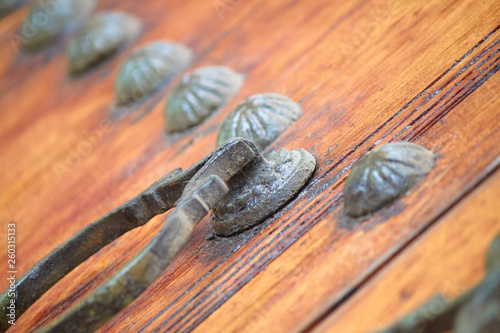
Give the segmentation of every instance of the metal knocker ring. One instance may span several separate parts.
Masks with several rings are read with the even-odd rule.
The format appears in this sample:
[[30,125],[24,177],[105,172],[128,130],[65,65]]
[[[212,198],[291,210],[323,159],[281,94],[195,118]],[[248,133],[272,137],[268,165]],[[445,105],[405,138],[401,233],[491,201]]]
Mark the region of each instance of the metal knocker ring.
[[[148,222],[152,217],[166,212],[175,206],[174,210],[168,214],[165,224],[155,237],[130,261],[114,276],[98,287],[86,298],[73,306],[69,310],[40,330],[40,332],[91,332],[96,330],[129,304],[149,286],[164,270],[187,241],[196,223],[200,221],[213,209],[211,220],[215,233],[224,236],[240,232],[255,225],[284,205],[303,187],[314,171],[316,164],[314,156],[303,149],[285,150],[269,154],[266,160],[251,141],[240,138],[230,140],[187,170],[176,169],[166,175],[131,200],[111,211],[78,232],[37,263],[16,282],[16,319],[21,315],[50,288],[81,263],[105,246],[125,233]],[[3,309],[10,303],[7,289],[0,297],[0,305]],[[0,319],[1,331],[5,332],[9,326],[7,316]]]

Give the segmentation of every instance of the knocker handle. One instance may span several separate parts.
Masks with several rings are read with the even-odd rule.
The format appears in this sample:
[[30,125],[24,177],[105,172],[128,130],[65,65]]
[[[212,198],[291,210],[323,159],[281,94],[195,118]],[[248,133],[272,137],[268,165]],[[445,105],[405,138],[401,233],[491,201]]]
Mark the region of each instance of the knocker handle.
[[[54,331],[59,332],[62,324],[66,326],[63,331],[70,330],[75,318],[81,318],[75,323],[79,328],[82,322],[85,331],[91,331],[89,322],[99,323],[96,328],[109,319],[141,293],[164,269],[184,243],[192,229],[188,226],[201,220],[228,190],[226,185],[221,186],[251,161],[259,153],[250,141],[244,140],[231,140],[185,171],[181,169],[175,169],[150,186],[136,197],[111,211],[78,232],[37,263],[16,282],[16,319],[20,316],[49,289],[72,270],[102,248],[125,233],[148,222],[152,217],[166,212],[177,204],[178,208],[170,214],[165,226],[137,257],[127,264],[123,270],[95,291],[92,295],[77,306],[78,310],[72,311],[49,327],[57,327]],[[7,289],[0,297],[0,307],[4,308],[9,304],[10,298]],[[9,329],[8,318],[4,312],[0,319],[1,333]],[[181,199],[184,189],[189,183],[188,193]]]
[[189,238],[195,224],[205,217],[208,213],[229,191],[226,182],[255,158],[258,151],[248,141],[240,140],[232,140],[214,152],[209,159],[198,171],[187,184],[180,199],[176,203],[176,207],[168,216],[164,226],[148,245],[117,274],[99,287],[88,297],[74,306],[67,312],[43,329],[39,332],[92,332],[101,326],[129,304],[151,284],[165,269]]
[[[302,149],[282,150],[269,154],[267,159],[262,156],[253,142],[242,138],[235,138],[227,142],[187,170],[176,169],[160,179],[136,197],[105,215],[77,233],[30,269],[16,284],[16,317],[18,317],[52,286],[73,269],[101,248],[130,230],[144,224],[156,215],[163,213],[176,206],[168,216],[164,226],[145,248],[141,251],[115,275],[92,292],[89,297],[76,304],[61,316],[43,328],[40,332],[92,332],[100,327],[140,295],[166,268],[189,238],[194,226],[213,208],[211,222],[215,233],[222,236],[234,234],[252,227],[279,209],[295,195],[305,184],[314,171],[316,164],[314,156]],[[7,290],[0,296],[0,306],[5,307],[10,301]],[[9,326],[7,317],[3,316],[0,320],[1,332],[5,332]]]
[[91,295],[73,307],[64,315],[39,332],[90,332],[96,330],[129,304],[151,284],[165,269],[189,238],[195,224],[199,222],[209,211],[229,190],[225,183],[215,175],[208,178],[203,184],[199,185],[192,195],[170,213],[163,227],[154,239],[116,275],[96,289]]
[[[60,245],[26,272],[16,283],[16,319],[20,316],[48,290],[66,275],[83,262],[102,248],[129,231],[146,223],[154,216],[164,213],[173,207],[181,195],[186,184],[211,156],[209,155],[186,171],[175,169],[150,186],[136,197],[114,209],[76,233],[69,239]],[[0,295],[0,309],[6,307],[10,301],[7,290]],[[8,319],[5,314],[0,317],[0,332],[4,332],[9,328]]]

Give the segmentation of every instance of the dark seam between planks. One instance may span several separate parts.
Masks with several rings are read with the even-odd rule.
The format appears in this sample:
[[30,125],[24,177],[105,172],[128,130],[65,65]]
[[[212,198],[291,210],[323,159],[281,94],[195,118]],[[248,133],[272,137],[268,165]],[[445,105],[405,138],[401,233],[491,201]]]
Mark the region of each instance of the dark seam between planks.
[[[348,157],[376,135],[379,132],[389,123],[402,113],[431,88],[468,56],[496,32],[500,29],[500,25],[499,25],[459,59],[455,61],[455,63],[423,90],[409,102],[405,105],[385,122],[377,128],[369,135],[353,148],[340,160],[325,171],[325,174],[329,173],[339,165],[345,161]],[[454,75],[455,78],[476,62],[478,57],[481,57],[486,53],[482,52],[461,69],[458,74]],[[380,139],[375,142],[375,144],[368,148],[365,152],[372,149],[385,138],[391,134],[391,131],[388,131],[382,135]],[[391,130],[400,126],[403,122],[409,118],[409,116],[405,116],[400,122],[392,126]],[[418,110],[431,100],[426,99],[424,103],[419,105],[414,109]],[[444,84],[436,90],[440,90],[449,83]],[[313,185],[322,181],[320,179],[316,179]],[[438,94],[433,93],[428,96],[434,97]]]
[[[474,58],[456,74],[449,80],[438,89],[434,92],[426,97],[426,102],[430,102],[430,100],[436,96],[446,87],[455,80],[463,73],[473,65],[482,57],[493,47],[500,41],[500,39],[494,42],[494,43],[484,50],[475,58]],[[441,101],[454,89],[463,81],[463,79],[459,81],[434,103],[413,120],[403,129],[397,133],[395,137],[399,136],[403,133],[419,119],[422,118],[431,110]],[[404,120],[408,120],[419,109],[427,103],[425,103],[415,108],[415,110],[408,115]],[[482,66],[489,58],[488,58],[479,64]],[[467,77],[474,71],[472,71],[464,77]],[[403,124],[402,122],[396,126]],[[478,67],[476,65],[476,70]]]
[[[210,307],[202,314],[203,308],[194,315],[199,315],[200,320],[194,319],[194,323],[189,326],[185,331],[189,331],[193,329],[211,313],[214,311],[235,293],[239,289],[261,271],[259,270],[266,266],[271,260],[275,258],[291,245],[314,225],[317,222],[307,223],[310,228],[305,227],[296,234],[291,235],[287,238],[283,238],[274,245],[272,249],[260,258],[252,266],[253,270],[249,272],[248,276],[243,275],[235,280],[237,280],[242,277],[243,281],[239,282],[234,280],[222,293],[217,287],[218,292],[224,295],[231,295],[228,297],[224,296],[218,300],[215,298],[204,305],[204,308]],[[335,200],[334,204],[329,201],[323,205],[323,207],[330,204],[330,207],[325,208],[325,212],[318,213],[314,219],[315,220],[320,220],[322,216],[329,213],[332,210],[338,206],[339,200]],[[267,254],[271,253],[273,249],[278,247],[282,242],[289,240],[281,252],[264,258]],[[475,89],[476,89],[497,71],[500,66],[497,66],[482,79],[487,78],[478,84],[477,83]],[[474,90],[469,89],[465,94],[467,95],[461,99],[461,101],[466,98]],[[273,242],[270,242],[258,252],[258,254],[262,253],[262,250],[266,249]],[[446,114],[452,109],[460,103],[454,103],[449,109],[448,107]],[[170,326],[168,330],[173,328],[177,322],[181,321],[184,317],[181,317],[178,321]],[[232,274],[228,279],[235,275],[238,271]],[[344,182],[340,182],[335,188],[341,185]],[[204,297],[206,299],[212,295],[210,294]],[[213,301],[217,302],[213,305],[209,305]],[[203,299],[198,302],[199,304],[205,300]],[[301,224],[295,229],[298,229],[302,224]],[[253,257],[246,261],[249,262]],[[189,321],[183,324],[187,325]],[[306,224],[306,220],[302,223]],[[193,319],[195,317],[187,319]],[[340,194],[335,195],[340,196]],[[197,306],[196,304],[193,308]]]
[[[462,60],[468,55],[479,45],[488,37],[491,36],[491,33],[481,41],[471,50],[463,57],[460,59]],[[207,286],[201,290],[195,297],[196,297],[202,292],[208,288],[210,286]],[[153,321],[160,315],[164,312],[163,310],[161,314],[160,312],[152,321]],[[204,279],[207,275],[211,273],[212,270],[211,270],[201,279]],[[452,68],[456,66],[460,61],[457,61],[452,67]],[[183,295],[189,291],[190,290],[186,290],[186,292],[182,293],[184,294],[178,297],[179,298],[183,296]],[[440,77],[440,78],[434,81],[433,84],[439,80],[444,74]],[[181,309],[179,309],[174,316],[179,312],[183,310]],[[425,89],[426,90],[428,90],[432,85]],[[493,31],[494,33],[497,29],[498,31],[498,27]],[[420,94],[417,97],[422,95],[425,91]],[[408,106],[412,103],[411,102],[406,105],[407,106]],[[235,252],[236,251],[232,251],[231,254]],[[227,259],[228,255],[227,257],[223,259],[223,260]],[[216,267],[217,267],[221,264],[219,263]],[[446,73],[450,71],[450,69],[446,72]],[[165,323],[160,326],[164,326]],[[165,312],[168,307],[167,307],[165,310],[164,308]],[[143,328],[148,327],[146,326],[142,328],[145,329]],[[185,308],[185,306],[181,307],[184,308]],[[414,100],[417,99],[416,97]],[[224,271],[223,275],[225,273]],[[191,299],[190,303],[192,301]],[[169,305],[170,306],[172,303]],[[169,321],[168,319],[167,322]]]
[[[423,119],[423,121],[415,127],[417,128],[426,122],[424,117],[436,106],[465,81],[463,80],[471,75],[499,52],[500,52],[500,48],[497,48],[494,53],[491,54],[471,71],[466,75],[464,79],[460,80],[456,83],[434,103],[409,123],[405,129],[408,129],[412,126],[416,124],[419,120]],[[434,115],[443,107],[449,102],[460,92],[469,85],[473,83],[475,79],[476,79],[493,65],[499,59],[497,58],[489,65],[484,68],[471,80],[463,87],[456,92],[442,105],[436,109],[436,111],[431,114],[430,117]],[[408,132],[403,138],[403,140],[410,134],[416,130]],[[405,131],[403,130],[396,135],[396,137],[402,134]],[[500,38],[494,43],[496,44],[500,42]]]
[[460,204],[474,192],[499,170],[500,164],[500,160],[498,157],[483,173],[476,181],[455,198],[452,202],[427,223],[411,237],[385,259],[380,262],[373,270],[369,272],[355,285],[341,297],[331,305],[322,313],[308,323],[304,327],[300,329],[300,332],[310,332],[318,325],[341,306],[345,302],[351,297],[355,295],[370,279],[386,270],[391,269],[387,267],[391,262],[401,255],[405,250],[411,246],[422,237],[444,217],[453,210],[456,206]]
[[[203,299],[197,303],[198,304],[199,304],[204,301],[204,299],[205,299],[211,296],[210,294],[207,296]],[[171,328],[176,324],[184,318],[180,318],[180,319],[175,322],[172,326],[168,327]],[[239,273],[237,272],[235,273],[234,273],[228,278],[222,284],[224,283],[237,273]],[[255,257],[251,257],[250,260],[247,260],[247,263],[254,258]],[[158,329],[162,327],[166,323],[163,323]],[[198,305],[195,305],[195,306],[196,307]],[[218,287],[217,290],[219,289]],[[473,61],[472,63],[474,63]],[[229,287],[231,287],[230,285]],[[330,192],[331,194],[331,191]],[[175,317],[175,314],[174,315]]]
[[[231,292],[234,293],[261,271],[256,271],[268,264],[269,260],[267,262],[263,262],[255,269],[241,282],[232,289],[223,292],[231,295],[228,297],[217,301],[215,305],[205,312],[207,316],[221,305],[232,295]],[[322,205],[322,206],[318,211],[324,208],[325,210],[319,214],[317,214],[310,220],[314,221],[309,225],[313,226],[326,215],[338,207],[342,195],[338,192],[333,198],[333,203],[332,200]],[[288,238],[292,240],[286,244],[284,251],[311,228],[304,228]],[[497,159],[488,167],[486,172],[490,172],[492,169],[497,168],[500,163],[500,159]],[[183,331],[187,332],[193,329],[206,318],[196,321]],[[306,221],[302,221],[294,231],[299,229],[300,226],[306,224]],[[289,239],[281,239],[275,247]],[[261,249],[263,250],[271,246],[268,244]],[[166,330],[167,331],[175,326],[175,323]],[[280,253],[275,255],[272,259],[276,258]],[[258,265],[252,264],[253,268]],[[424,224],[423,228],[427,228]],[[337,187],[342,184],[337,184]],[[466,189],[463,193],[469,190]],[[481,179],[481,175],[480,177],[477,179]],[[159,329],[158,327],[155,331]],[[175,330],[179,331],[180,329]]]
[[[445,103],[451,102],[453,107],[455,106],[466,98],[493,75],[498,72],[500,67],[498,63],[500,59],[498,56],[489,66],[481,71],[480,75],[484,73],[485,70],[497,63],[493,69],[480,78],[477,82],[474,83],[475,80],[479,75],[474,78],[470,81],[463,87],[458,91],[461,92],[465,90],[465,92],[458,96],[458,98],[454,101],[451,100],[458,95],[456,93]],[[429,118],[437,114],[435,118],[428,121],[423,121],[412,131],[406,134],[403,138],[404,141],[409,137],[414,138],[431,128],[433,126],[441,119],[450,112],[454,108],[447,108],[442,112],[438,113],[439,109],[447,105],[443,105],[430,115]],[[496,54],[500,49],[500,48],[494,53]],[[470,84],[471,88],[467,88]],[[421,129],[417,128],[421,125]]]
[[[483,77],[483,79],[486,77],[486,80],[481,81],[484,82],[495,73],[496,73],[495,69],[488,73],[491,74]],[[445,109],[445,112],[442,112],[447,114],[451,109],[455,107],[459,103],[455,103],[453,104],[452,104],[451,108],[449,108]],[[469,90],[466,92],[467,96],[473,91]],[[335,188],[339,186],[342,182],[336,185]],[[476,88],[480,86],[480,84],[475,87]],[[476,78],[472,78],[474,79],[469,82],[474,82],[472,81]],[[229,288],[232,286],[230,285],[227,287]],[[233,284],[237,282],[233,281]],[[207,306],[209,306],[205,304],[205,308]],[[461,99],[462,101],[465,97]],[[330,193],[332,192],[331,190]],[[259,252],[261,252],[260,250]],[[224,292],[223,293],[224,295]]]
[[[414,98],[395,114],[385,123],[380,126],[359,144],[334,165],[325,172],[325,175],[337,167],[343,162],[355,151],[370,139],[376,135],[387,123],[394,119],[423,95],[434,85],[460,63],[469,55],[489,38],[497,31],[499,30],[500,26],[497,26],[493,31],[486,36],[442,74]],[[256,244],[251,248],[232,265],[223,272],[208,285],[202,289],[156,329],[159,330],[167,324],[190,303],[203,292],[211,286],[232,268],[236,266],[240,262],[252,251],[257,248],[260,244]],[[225,256],[221,261],[197,281],[140,329],[140,333],[149,326],[175,303],[192,289],[200,282],[209,275],[235,252],[240,248],[238,247],[232,251],[229,255]],[[294,224],[293,220],[289,225],[279,232],[278,236],[280,236]],[[460,74],[478,60],[474,61],[470,61],[460,72]],[[333,191],[330,191],[322,197],[313,199],[313,200],[320,201]],[[308,209],[302,214],[300,214],[299,218],[311,211]],[[261,243],[270,236],[265,236],[260,241]],[[325,180],[317,180],[314,185],[318,184]],[[256,256],[254,256],[242,264],[244,265]],[[288,221],[284,221],[278,227],[283,225]],[[175,324],[185,317],[181,317]],[[299,210],[305,207],[304,203]],[[430,102],[427,99],[424,104]],[[386,133],[385,137],[391,133]],[[241,244],[240,247],[246,243],[249,239],[245,243]],[[271,246],[268,243],[266,247]],[[216,290],[220,289],[217,286]],[[300,224],[305,224],[305,220],[304,222]],[[347,170],[343,170],[343,173]],[[313,225],[312,223],[309,228]],[[195,306],[199,304],[198,302]]]
[[[197,281],[187,290],[177,297],[172,303],[176,302],[185,294],[200,282],[228,258],[235,252],[239,249],[239,247],[231,251],[229,255],[225,257],[215,266]],[[328,33],[335,29],[338,25],[348,17],[352,15],[356,11],[351,10],[348,14],[341,16],[339,20],[329,28]],[[234,26],[228,29],[216,39],[216,45],[220,41],[221,37],[225,37],[232,33]],[[211,46],[206,48],[200,52],[204,56],[209,52],[215,48]],[[363,7],[369,0],[364,0],[361,5],[356,8],[356,10]],[[252,9],[251,13],[256,10],[260,7],[261,3],[259,3]],[[160,315],[170,307],[167,307],[166,309],[153,318],[153,321]],[[150,323],[145,326],[141,328],[140,332],[150,325]],[[323,36],[319,40],[325,37]],[[213,43],[209,44],[212,45]]]
[[[500,64],[497,64],[493,70],[491,71],[478,82],[474,84],[474,89],[470,89],[464,94],[457,99],[452,105],[454,107],[458,105],[460,103],[481,85],[493,75],[497,73],[500,69]],[[447,113],[441,114],[433,120],[426,126],[431,127],[440,120],[448,113],[449,113],[449,109]],[[422,132],[427,130],[428,129],[423,127]],[[414,135],[417,136],[421,133],[419,132]],[[500,60],[500,56],[498,59]]]

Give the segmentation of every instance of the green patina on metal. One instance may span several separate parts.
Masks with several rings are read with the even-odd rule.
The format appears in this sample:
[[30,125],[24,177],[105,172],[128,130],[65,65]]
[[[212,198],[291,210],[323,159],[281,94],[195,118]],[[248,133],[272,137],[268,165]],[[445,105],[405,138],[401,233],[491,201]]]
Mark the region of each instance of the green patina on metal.
[[487,253],[486,264],[486,269],[488,272],[500,269],[500,234],[498,234],[490,246]]
[[79,73],[98,63],[104,59],[111,55],[130,41],[137,37],[141,30],[142,25],[136,18],[129,14],[124,12],[103,11],[94,16],[87,24],[80,28],[68,43],[67,54],[69,61],[69,71],[74,74]]
[[121,65],[115,83],[115,90],[116,100],[119,105],[123,105],[131,102],[140,100],[156,90],[163,84],[171,80],[177,75],[186,69],[191,63],[193,58],[193,54],[191,50],[182,44],[178,43],[163,41],[156,41],[134,51]]
[[236,137],[244,137],[254,142],[259,149],[263,150],[285,132],[302,114],[300,106],[294,101],[283,95],[272,93],[254,95],[248,98],[227,115],[218,131],[217,144],[219,146],[229,139]]
[[33,6],[23,22],[21,29],[22,47],[28,50],[38,50],[53,41],[64,33],[74,29],[91,13],[95,6],[95,0],[39,0]]
[[0,18],[1,18],[13,12],[22,6],[25,2],[25,0],[0,0]]
[[284,206],[307,182],[316,168],[316,158],[311,154],[303,149],[281,150],[277,152],[272,152],[265,158],[258,156],[255,160],[229,181],[230,193],[221,200],[212,211],[211,218],[212,227],[217,235],[228,236],[239,233],[254,226]]
[[[84,261],[104,247],[125,233],[148,222],[154,216],[164,213],[174,207],[175,203],[180,197],[186,184],[208,159],[211,156],[207,157],[187,170],[175,169],[150,186],[136,197],[111,211],[78,232],[36,264],[19,279],[16,284],[17,297],[16,304],[16,319],[20,316],[37,300],[48,290],[67,274]],[[7,289],[0,297],[0,308],[4,308],[9,302]],[[2,332],[9,328],[4,316],[0,320]]]
[[353,217],[357,217],[372,213],[400,198],[426,175],[428,174],[434,165],[434,156],[432,152],[418,145],[407,142],[396,142],[383,145],[366,154],[354,164],[347,178],[343,191],[344,203],[346,214]]
[[183,131],[199,124],[208,117],[229,102],[240,89],[244,80],[244,76],[226,67],[218,66],[211,66],[199,68],[183,76],[181,82],[177,84],[169,95],[167,99],[164,111],[166,131],[170,132],[176,132]]

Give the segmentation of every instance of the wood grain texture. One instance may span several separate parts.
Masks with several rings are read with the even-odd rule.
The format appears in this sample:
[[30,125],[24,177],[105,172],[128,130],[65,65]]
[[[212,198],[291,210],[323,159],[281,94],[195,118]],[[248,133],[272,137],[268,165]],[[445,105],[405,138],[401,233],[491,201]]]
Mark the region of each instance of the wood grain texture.
[[484,276],[485,270],[486,252],[491,242],[500,231],[500,211],[497,206],[500,195],[500,173],[498,171],[457,205],[424,234],[419,241],[411,246],[389,265],[374,277],[358,292],[318,326],[314,332],[368,332],[378,328],[387,327],[393,319],[401,317],[413,310],[436,294],[440,294],[450,299],[454,299],[477,284]]
[[[478,142],[469,133],[476,133],[483,127],[497,107],[495,102],[483,112],[476,113],[476,106],[483,102],[477,94],[469,98],[447,116],[429,132],[423,133],[417,142],[429,148],[438,154],[437,164],[422,184],[397,204],[361,224],[349,225],[350,221],[345,218],[340,199],[344,176],[328,188],[329,200],[314,203],[319,211],[313,219],[315,225],[275,261],[271,263],[259,277],[251,281],[197,328],[200,332],[211,327],[235,332],[247,329],[251,331],[285,331],[308,327],[319,315],[335,306],[362,284],[364,280],[370,278],[374,271],[418,233],[431,224],[451,205],[459,198],[458,193],[462,193],[476,181],[462,183],[467,173],[477,166],[479,161],[490,160],[485,155],[478,156],[476,144],[487,145],[491,132]],[[463,120],[473,113],[480,126],[474,129],[463,124]],[[493,91],[498,90],[500,81],[498,79],[493,86],[487,87]],[[484,178],[489,175],[489,167],[484,165]],[[490,164],[493,169],[498,166],[498,159]],[[491,139],[492,148],[500,138]],[[482,178],[479,173],[476,182]]]
[[[307,327],[337,306],[401,249],[432,224],[498,165],[500,134],[499,70],[500,66],[500,7],[496,0],[426,1],[367,0],[337,1],[164,1],[100,0],[98,9],[129,10],[145,22],[145,30],[137,42],[80,79],[68,79],[64,47],[67,37],[43,52],[32,55],[16,51],[11,38],[0,39],[0,164],[5,167],[0,175],[0,221],[17,221],[18,273],[22,273],[79,229],[133,196],[176,166],[185,168],[214,149],[217,130],[225,115],[241,100],[256,93],[279,92],[301,103],[305,115],[268,149],[302,147],[316,154],[319,168],[301,195],[262,225],[236,237],[206,240],[212,231],[206,218],[196,228],[192,239],[162,276],[139,298],[100,331],[222,331],[258,330],[287,331]],[[181,41],[194,50],[196,59],[191,69],[206,65],[224,65],[248,76],[241,91],[226,107],[194,130],[169,136],[163,130],[162,107],[170,86],[136,109],[126,111],[113,109],[113,84],[121,61],[134,47],[159,38]],[[350,225],[343,217],[341,190],[350,166],[364,153],[380,143],[402,139],[420,144],[437,153],[437,164],[423,183],[400,201],[361,224]],[[57,316],[108,278],[152,238],[166,218],[161,215],[102,250],[57,284],[17,321],[11,332],[33,331]],[[0,21],[1,36],[14,33],[26,12],[25,8]],[[5,227],[0,232],[0,248],[5,248]],[[6,252],[0,252],[0,262],[6,262]],[[0,288],[7,288],[6,279],[0,279]]]

